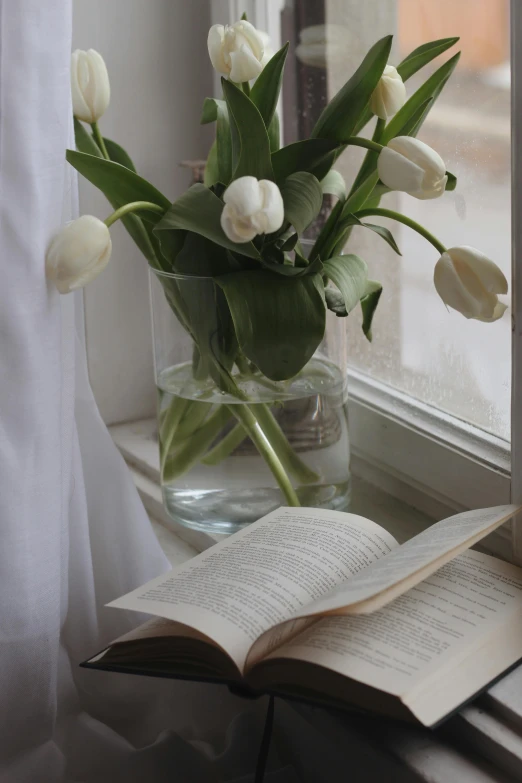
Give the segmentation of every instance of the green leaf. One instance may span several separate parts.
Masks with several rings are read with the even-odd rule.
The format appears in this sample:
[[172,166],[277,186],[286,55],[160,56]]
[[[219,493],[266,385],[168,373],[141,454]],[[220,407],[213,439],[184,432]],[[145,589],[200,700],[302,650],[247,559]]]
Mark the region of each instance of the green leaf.
[[453,191],[456,189],[457,185],[457,177],[453,174],[447,170],[446,174],[448,178],[447,181],[445,189],[447,191]]
[[[405,82],[420,69],[456,43],[460,39],[457,37],[453,38],[441,39],[431,42],[422,45],[409,54],[396,68]],[[374,115],[368,107],[356,127],[353,135],[358,135],[363,128],[370,120]]]
[[440,39],[423,44],[414,50],[405,58],[401,62],[396,68],[404,82],[408,79],[424,66],[457,43],[460,37],[452,37],[450,38]]
[[354,254],[346,254],[331,258],[323,262],[324,273],[339,290],[343,297],[346,313],[349,314],[355,307],[366,293],[368,279],[367,272],[367,265],[361,258]]
[[[168,271],[163,262],[162,253],[150,230],[137,215],[128,214],[121,221],[129,234],[150,265],[156,268],[161,268]],[[102,154],[97,144],[81,122],[74,118],[75,141],[79,152],[101,158]],[[109,202],[115,210],[126,202],[108,197]]]
[[216,278],[216,282],[224,290],[231,313],[240,348],[248,359],[253,362],[266,377],[275,381],[285,380],[294,377],[311,358],[324,336],[325,324],[325,307],[323,286],[321,276],[317,274],[294,278],[285,278],[268,271],[262,270],[235,273]]
[[365,296],[361,300],[361,307],[363,315],[362,330],[370,343],[372,340],[372,323],[375,311],[382,293],[382,285],[376,281],[368,280]]
[[320,180],[324,178],[329,170],[335,158],[335,153],[342,148],[338,142],[327,139],[318,138],[295,142],[284,147],[272,155],[272,164],[276,181],[279,182],[297,171],[307,171],[315,176]]
[[341,219],[344,219],[351,214],[360,210],[364,205],[373,192],[379,180],[378,173],[375,171],[365,179],[357,189],[344,203],[341,215]]
[[299,240],[299,235],[296,233],[291,233],[285,240],[281,246],[281,250],[286,251],[293,251],[296,246]]
[[117,143],[109,139],[104,137],[105,145],[111,161],[118,163],[124,166],[134,172],[137,172],[133,162],[127,152]]
[[[120,164],[87,154],[67,149],[66,156],[69,163],[81,174],[104,193],[110,200],[114,200],[119,204],[124,204],[135,201],[149,201],[167,210],[170,206],[170,202],[163,194],[147,181]],[[151,221],[160,220],[160,216],[149,213]]]
[[338,289],[328,286],[325,290],[325,298],[327,307],[330,311],[334,312],[337,317],[346,317],[348,314],[343,296]]
[[369,102],[370,98],[380,79],[388,61],[393,36],[389,35],[378,41],[369,51],[360,66],[350,79],[330,102],[322,112],[312,132],[312,137],[328,138],[342,142],[352,135]]
[[178,199],[170,206],[166,213],[154,229],[155,233],[173,229],[181,229],[191,231],[212,241],[222,247],[233,250],[242,255],[258,259],[260,254],[251,242],[239,244],[232,242],[223,231],[220,221],[224,203],[209,189],[200,183],[193,185]]
[[[380,154],[372,150],[368,150],[357,175],[354,180],[348,195],[352,195],[373,170],[374,171],[377,165],[379,155]],[[386,125],[386,121],[377,117],[372,138],[374,142],[380,143]]]
[[358,219],[356,215],[353,215],[354,220],[353,225],[370,229],[381,237],[398,255],[402,255],[398,246],[390,230],[380,225],[362,222]]
[[217,149],[217,141],[214,140],[207,157],[206,165],[205,165],[203,182],[205,186],[209,188],[219,182],[219,169]]
[[74,125],[75,143],[78,151],[81,152],[98,157],[102,157],[101,151],[95,141],[82,123],[74,116]]
[[260,113],[250,98],[229,81],[222,78],[222,85],[229,112],[235,126],[239,147],[237,164],[232,176],[233,180],[248,174],[259,179],[274,179],[273,174],[270,153],[270,144],[266,128]]
[[152,242],[157,248],[157,255],[167,263],[161,263],[161,268],[165,271],[173,273],[178,253],[182,250],[187,232],[180,230],[163,231],[157,234],[154,231],[155,227],[151,227],[150,236]]
[[258,109],[264,122],[266,128],[268,128],[275,113],[281,89],[284,68],[289,46],[288,41],[277,53],[273,55],[260,74],[257,78],[251,90],[250,97]]
[[182,248],[177,254],[174,268],[177,273],[188,275],[196,275],[200,277],[212,277],[232,271],[227,256],[227,250],[219,246],[198,234],[187,232]]
[[230,183],[232,176],[232,144],[229,115],[225,102],[219,101],[218,105],[216,130],[217,158],[218,165],[219,181],[226,185]]
[[[382,144],[385,145],[393,138],[399,135],[403,135],[403,129],[425,102],[432,98],[431,108],[440,93],[451,75],[457,64],[460,57],[460,51],[446,62],[426,80],[393,117],[386,127],[382,139]],[[418,132],[422,122],[417,124],[416,132]]]
[[387,243],[398,255],[402,255],[402,254],[391,232],[388,228],[375,224],[361,222],[360,225],[371,230],[383,238]]
[[237,342],[229,309],[223,292],[212,278],[195,276],[175,279],[180,300],[176,298],[176,308],[182,310],[198,348],[200,360],[200,370],[202,374],[214,372],[214,359],[229,370],[232,365],[233,357],[237,352]]
[[261,259],[261,265],[263,268],[280,275],[284,277],[293,277],[293,278],[322,273],[323,269],[323,265],[320,259],[316,258],[313,262],[304,266],[300,266],[289,264],[279,264],[269,260]]
[[[419,107],[404,124],[397,135],[406,136],[416,136],[429,111],[431,110],[434,100],[433,98],[430,98],[423,103]],[[375,158],[375,162],[374,169],[377,164],[377,158]]]
[[285,218],[296,230],[299,235],[305,230],[319,213],[322,205],[322,190],[319,181],[311,174],[307,172],[297,172],[286,178],[281,187],[281,192],[284,204]]
[[216,131],[215,149],[211,148],[211,163],[212,167],[205,182],[209,186],[219,181],[226,185],[230,183],[232,175],[232,142],[229,115],[227,105],[225,101],[212,98],[206,98],[204,103],[201,123],[217,122]]
[[225,102],[214,98],[205,98],[204,100],[202,112],[200,120],[200,124],[208,124],[216,121],[218,113],[218,106],[220,103],[225,104]]
[[328,258],[330,254],[329,249],[331,247],[337,224],[343,208],[343,202],[338,201],[332,209],[315,242],[309,254],[309,259],[312,260],[317,257]]
[[348,238],[354,223],[354,213],[362,208],[366,203],[378,182],[378,175],[376,171],[367,177],[352,195],[343,202],[339,201],[334,208],[313,247],[310,258],[315,258],[318,254],[323,260],[340,254]]
[[270,148],[271,153],[277,152],[280,148],[281,139],[280,126],[280,122],[278,112],[276,111],[273,116],[268,128],[268,132]]
[[331,169],[325,177],[320,182],[323,194],[324,195],[328,194],[336,197],[340,200],[345,200],[347,193],[347,189],[345,180],[341,173],[335,169]]

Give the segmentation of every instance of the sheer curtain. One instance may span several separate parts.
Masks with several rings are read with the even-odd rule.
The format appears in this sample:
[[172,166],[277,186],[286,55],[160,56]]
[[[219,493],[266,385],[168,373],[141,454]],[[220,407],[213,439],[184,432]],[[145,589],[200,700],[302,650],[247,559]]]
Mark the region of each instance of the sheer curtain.
[[44,277],[44,255],[51,235],[77,212],[76,181],[63,153],[73,143],[70,100],[71,0],[0,0],[0,467],[0,783],[111,783],[232,780],[253,766],[262,725],[263,708],[246,709],[231,737],[240,737],[240,743],[227,741],[228,724],[245,705],[222,688],[101,674],[79,669],[78,663],[140,620],[103,607],[107,602],[169,568],[130,477],[98,413],[87,378],[80,295],[60,297]]

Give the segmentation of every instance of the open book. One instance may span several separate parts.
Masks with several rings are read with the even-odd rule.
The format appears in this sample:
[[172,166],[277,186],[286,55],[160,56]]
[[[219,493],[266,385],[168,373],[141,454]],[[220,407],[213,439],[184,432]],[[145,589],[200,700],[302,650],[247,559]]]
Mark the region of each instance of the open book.
[[518,507],[504,506],[459,514],[437,523],[401,546],[382,527],[358,515],[318,509],[280,508],[179,567],[108,605],[152,614],[154,618],[82,665],[92,668],[231,683],[258,692],[269,692],[332,706],[360,708],[391,716],[417,719],[427,726],[436,725],[522,657],[522,569],[485,554],[466,550],[513,515]]

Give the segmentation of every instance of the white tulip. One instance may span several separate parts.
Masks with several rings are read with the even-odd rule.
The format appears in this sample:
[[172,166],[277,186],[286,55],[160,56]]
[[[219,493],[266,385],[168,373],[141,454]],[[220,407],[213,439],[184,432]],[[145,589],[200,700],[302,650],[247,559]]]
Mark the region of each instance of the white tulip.
[[257,235],[275,232],[282,226],[284,219],[284,205],[280,190],[274,182],[267,180],[258,180],[252,176],[243,176],[232,182],[223,194],[224,206],[221,217],[221,225],[228,238],[235,243],[245,243],[250,241]]
[[385,68],[377,86],[372,94],[370,101],[370,109],[379,118],[385,120],[394,115],[404,104],[406,100],[406,88],[400,75],[395,67],[388,64]]
[[261,72],[263,68],[264,49],[262,37],[253,25],[244,19],[230,26],[214,25],[210,28],[207,42],[210,59],[215,70],[237,83],[246,82],[256,78]]
[[102,56],[96,50],[91,49],[87,51],[77,50],[73,52],[71,60],[71,83],[73,110],[73,115],[80,120],[91,124],[98,121],[108,107],[110,98],[110,84],[106,66]]
[[434,282],[436,290],[446,305],[458,311],[467,318],[490,322],[500,319],[508,307],[498,300],[498,294],[508,294],[508,284],[504,275],[497,265],[476,249],[468,246],[451,248],[442,254],[435,267],[434,274]]
[[46,273],[48,278],[53,280],[59,292],[65,294],[82,287],[99,275],[109,261],[112,247],[109,229],[102,221],[92,215],[84,215],[66,224],[52,240],[46,253]]
[[378,160],[378,173],[382,182],[392,190],[405,192],[419,199],[430,199],[440,197],[444,192],[447,180],[446,167],[444,161],[431,147],[415,138],[408,136],[400,136],[391,140],[385,148],[380,152]]

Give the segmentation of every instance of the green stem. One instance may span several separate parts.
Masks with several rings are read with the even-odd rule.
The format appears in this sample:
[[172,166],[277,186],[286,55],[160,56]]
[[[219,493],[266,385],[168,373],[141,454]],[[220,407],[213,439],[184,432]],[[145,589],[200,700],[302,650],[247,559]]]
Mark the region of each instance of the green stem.
[[[369,149],[362,163],[359,171],[354,181],[348,197],[352,196],[365,179],[370,172],[375,166],[375,153]],[[386,126],[386,121],[378,117],[375,127],[374,132],[372,137],[372,141],[380,143],[383,134]]]
[[161,423],[159,434],[161,463],[160,467],[162,476],[163,474],[166,460],[171,449],[177,427],[189,404],[189,400],[179,397],[173,397],[169,406]]
[[124,205],[114,211],[104,222],[109,227],[115,222],[128,214],[143,210],[154,212],[163,216],[165,210],[158,205],[151,202],[143,201],[135,201]]
[[[204,455],[213,441],[220,433],[230,417],[230,413],[225,406],[220,405],[216,411],[208,417],[204,425],[194,432],[184,441],[180,445],[176,453],[166,458],[162,474],[163,483],[169,483],[180,476],[188,472]],[[242,406],[230,406],[234,407],[244,407]]]
[[[261,428],[277,454],[285,470],[293,475],[299,484],[310,484],[319,482],[320,476],[310,468],[306,464],[293,449],[279,426],[268,405],[260,403],[254,403],[249,406],[256,417]],[[242,424],[237,424],[215,447],[208,452],[202,460],[203,465],[217,465],[231,454],[245,439],[247,435]]]
[[243,426],[249,436],[260,454],[264,459],[275,478],[289,506],[299,507],[300,503],[295,491],[272,444],[260,426],[254,414],[247,405],[235,404],[227,406],[229,410]]
[[209,415],[214,412],[213,407],[213,403],[196,400],[191,400],[189,406],[178,423],[176,434],[177,441],[181,442],[190,437],[199,429],[203,426],[205,421]]
[[[292,473],[299,483],[314,483],[319,481],[320,476],[308,467],[291,446],[267,404],[263,403],[253,403],[249,406],[257,419],[266,436],[277,453],[281,462],[286,470]],[[240,354],[236,358],[236,364],[241,373],[245,375],[250,375],[247,359]],[[272,389],[272,384],[259,376],[252,376],[255,381]]]
[[380,153],[384,147],[377,142],[363,137],[349,137],[348,140],[344,143],[348,146],[357,146],[365,148]]
[[[219,405],[215,413],[208,417],[201,427],[191,434],[172,456],[168,456],[168,451],[163,452],[162,479],[164,483],[168,483],[187,471],[198,461],[202,459],[212,442],[219,434],[231,414],[235,416],[249,436],[274,476],[289,506],[300,506],[299,500],[274,446],[263,430],[249,406],[244,404]],[[247,395],[239,388],[231,375],[214,359],[215,368],[219,377],[222,390],[234,396],[242,402],[249,402]],[[170,443],[174,436],[175,428],[169,425]]]
[[235,450],[248,436],[242,424],[238,423],[230,431],[220,442],[205,455],[202,460],[202,464],[215,466],[232,454]]
[[441,254],[447,251],[445,246],[434,236],[430,232],[417,222],[406,216],[393,210],[381,208],[375,208],[373,209],[364,209],[355,213],[357,218],[361,218],[369,216],[379,216],[392,219],[405,225],[412,229],[418,233],[435,247]]
[[103,156],[107,160],[111,160],[107,150],[103,137],[101,133],[97,122],[91,123],[92,132],[95,140]]
[[243,82],[242,85],[243,92],[248,96],[250,97],[251,91],[249,82]]
[[276,452],[285,470],[291,472],[299,483],[308,484],[317,483],[320,477],[317,473],[307,466],[305,462],[300,458],[290,444],[270,409],[268,405],[261,403],[255,403],[250,406],[267,438]]

